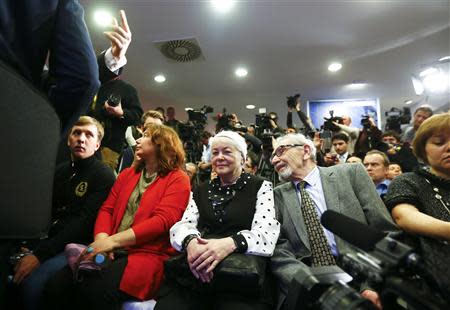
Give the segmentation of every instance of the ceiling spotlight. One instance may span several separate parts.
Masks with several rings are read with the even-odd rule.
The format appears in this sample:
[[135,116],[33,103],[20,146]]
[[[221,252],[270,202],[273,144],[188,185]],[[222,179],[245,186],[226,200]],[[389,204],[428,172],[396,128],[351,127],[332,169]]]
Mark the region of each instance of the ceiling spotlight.
[[246,108],[250,110],[255,109],[255,105],[246,105]]
[[99,10],[94,13],[94,19],[97,24],[104,27],[104,26],[108,26],[112,25],[112,15],[107,11],[103,10]]
[[445,62],[450,60],[450,56],[446,56],[441,58],[437,61],[441,62]]
[[162,83],[166,81],[166,79],[164,75],[160,74],[158,76],[157,74],[154,78],[155,81],[159,83]]
[[235,0],[211,0],[211,3],[214,8],[218,11],[224,13],[225,13],[231,10],[235,3]]
[[328,66],[328,70],[331,72],[335,72],[339,71],[342,67],[342,64],[340,63],[332,63]]
[[413,101],[411,100],[406,100],[403,102],[407,105],[409,105],[413,103]]
[[248,74],[248,73],[247,69],[243,68],[238,68],[237,70],[236,68],[235,74],[237,77],[242,78],[247,76]]
[[357,90],[365,88],[368,84],[364,81],[360,81],[356,80],[354,81],[350,84],[348,86],[350,89]]

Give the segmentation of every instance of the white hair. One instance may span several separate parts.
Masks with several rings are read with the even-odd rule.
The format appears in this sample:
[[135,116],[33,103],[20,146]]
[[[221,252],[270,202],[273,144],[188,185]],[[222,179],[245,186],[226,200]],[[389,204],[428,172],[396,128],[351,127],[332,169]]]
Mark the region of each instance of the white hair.
[[210,138],[210,143],[211,147],[215,142],[216,144],[218,138],[228,138],[231,143],[241,154],[244,161],[244,163],[247,157],[247,145],[244,138],[236,132],[224,130],[216,134],[215,136]]
[[280,145],[291,144],[295,144],[308,145],[311,151],[311,159],[315,161],[316,159],[316,148],[313,142],[302,134],[296,133],[291,133],[293,134],[288,134],[280,137],[275,140],[275,146]]

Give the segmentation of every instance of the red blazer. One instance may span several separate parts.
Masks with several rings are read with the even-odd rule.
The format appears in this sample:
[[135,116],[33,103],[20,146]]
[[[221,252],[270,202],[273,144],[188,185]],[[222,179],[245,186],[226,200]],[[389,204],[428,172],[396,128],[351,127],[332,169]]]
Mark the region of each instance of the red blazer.
[[[190,192],[190,184],[189,177],[180,170],[174,170],[164,177],[158,176],[152,184],[148,187],[144,193],[136,213],[132,227],[136,237],[136,245],[129,248],[128,262],[121,280],[120,289],[124,292],[141,300],[155,298],[163,278],[163,262],[177,252],[170,246],[169,230],[176,222],[180,220],[189,200]],[[119,175],[108,197],[102,206],[98,214],[94,230],[94,236],[99,233],[116,234],[127,205],[130,196],[138,182],[141,172],[137,173],[133,168],[128,168]]]

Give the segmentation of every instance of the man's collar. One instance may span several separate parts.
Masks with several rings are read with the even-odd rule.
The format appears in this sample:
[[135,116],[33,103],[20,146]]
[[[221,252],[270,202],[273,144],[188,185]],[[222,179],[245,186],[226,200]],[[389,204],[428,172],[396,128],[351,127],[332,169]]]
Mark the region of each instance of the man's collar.
[[313,166],[315,167],[301,180],[294,180],[293,182],[296,187],[297,187],[297,184],[301,182],[299,181],[305,181],[307,184],[308,185],[312,187],[316,186],[317,182],[321,181],[320,180],[320,174],[319,170],[317,166]]

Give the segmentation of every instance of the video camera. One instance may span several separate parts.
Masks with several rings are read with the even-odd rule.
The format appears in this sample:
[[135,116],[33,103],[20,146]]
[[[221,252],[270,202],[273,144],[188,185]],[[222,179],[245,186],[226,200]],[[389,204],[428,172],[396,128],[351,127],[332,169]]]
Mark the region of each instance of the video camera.
[[329,111],[330,117],[328,118],[323,117],[325,121],[323,125],[323,130],[329,130],[335,132],[339,131],[340,130],[339,126],[336,125],[332,122],[336,122],[340,124],[343,124],[343,119],[342,117],[334,116],[334,111],[332,110]]
[[292,109],[296,108],[297,103],[300,98],[301,94],[299,93],[292,96],[290,96],[286,97],[287,101],[287,104],[288,108],[292,108]]
[[434,280],[423,266],[420,258],[411,247],[398,240],[404,236],[400,233],[387,234],[377,231],[370,227],[336,212],[328,210],[323,213],[321,220],[324,227],[355,246],[354,251],[338,256],[338,266],[330,266],[302,269],[294,276],[286,302],[289,309],[331,309],[335,310],[376,309],[374,305],[369,302],[359,294],[359,289],[363,285],[375,291],[379,294],[383,309],[448,309],[449,305],[445,300],[445,296]]
[[192,122],[196,122],[206,124],[207,120],[207,116],[206,114],[213,112],[213,108],[206,105],[199,109],[191,109],[187,110],[188,117],[188,121]]
[[411,120],[411,113],[410,108],[406,107],[403,108],[403,110],[397,109],[399,108],[392,107],[389,111],[385,112],[386,120],[386,124],[385,129],[388,130],[392,130],[398,132],[396,133],[401,133],[401,125],[404,124],[408,124]]
[[247,131],[247,127],[240,122],[236,122],[236,118],[237,117],[232,114],[228,114],[226,113],[226,109],[224,107],[222,114],[219,115],[217,119],[217,126],[218,130],[229,130],[233,131],[246,133]]

